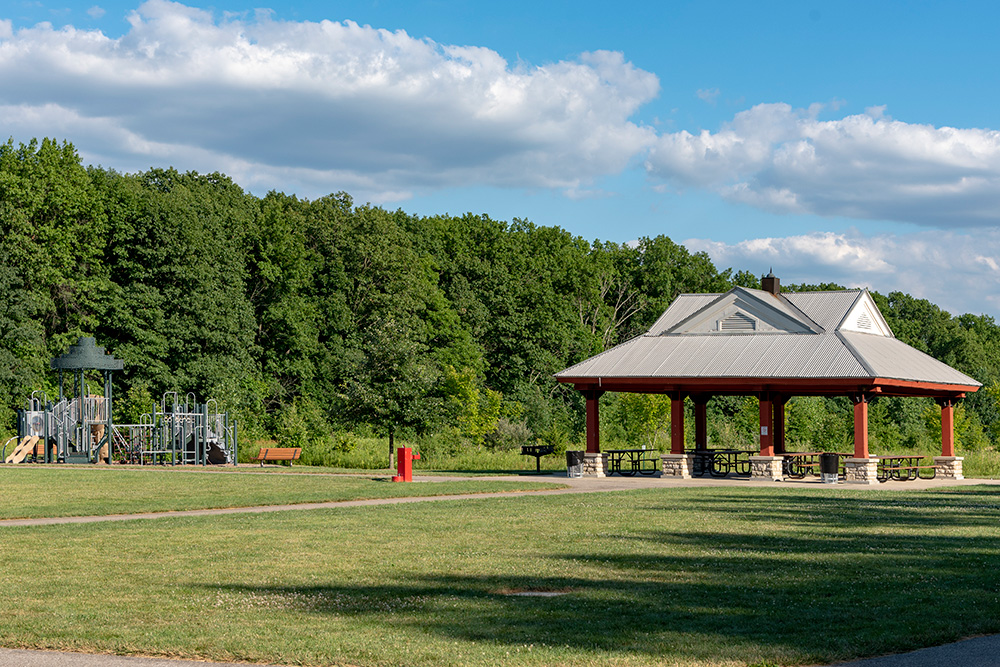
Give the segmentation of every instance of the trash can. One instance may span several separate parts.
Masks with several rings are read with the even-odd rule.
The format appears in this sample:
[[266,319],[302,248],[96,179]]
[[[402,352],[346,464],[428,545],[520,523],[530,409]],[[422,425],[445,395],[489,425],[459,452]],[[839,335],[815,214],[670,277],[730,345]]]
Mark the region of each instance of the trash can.
[[567,477],[582,477],[583,475],[584,451],[566,451],[567,469]]
[[822,453],[820,456],[820,465],[821,479],[823,483],[829,483],[834,484],[838,482],[839,468],[839,456],[834,453]]

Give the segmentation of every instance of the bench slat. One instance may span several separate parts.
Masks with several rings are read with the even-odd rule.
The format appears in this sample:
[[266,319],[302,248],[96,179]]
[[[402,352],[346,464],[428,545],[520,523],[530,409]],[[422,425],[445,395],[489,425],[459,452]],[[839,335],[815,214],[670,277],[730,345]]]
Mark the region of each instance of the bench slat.
[[252,459],[260,462],[262,467],[265,461],[288,461],[299,460],[301,453],[301,448],[261,448],[257,457]]

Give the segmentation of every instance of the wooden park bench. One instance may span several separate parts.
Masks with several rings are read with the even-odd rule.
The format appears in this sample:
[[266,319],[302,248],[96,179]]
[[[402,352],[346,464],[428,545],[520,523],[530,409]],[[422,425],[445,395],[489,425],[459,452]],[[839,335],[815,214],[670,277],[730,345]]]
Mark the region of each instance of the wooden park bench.
[[260,448],[259,455],[251,460],[260,461],[260,466],[263,467],[265,461],[288,461],[290,466],[292,461],[300,459],[302,448]]

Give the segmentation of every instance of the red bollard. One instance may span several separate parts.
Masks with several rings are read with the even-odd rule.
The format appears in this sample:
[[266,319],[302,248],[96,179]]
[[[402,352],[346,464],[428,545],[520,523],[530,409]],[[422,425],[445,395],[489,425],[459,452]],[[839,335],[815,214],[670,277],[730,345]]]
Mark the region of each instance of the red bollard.
[[392,477],[392,482],[412,482],[412,460],[420,460],[420,455],[413,453],[411,448],[405,447],[397,448],[397,475]]

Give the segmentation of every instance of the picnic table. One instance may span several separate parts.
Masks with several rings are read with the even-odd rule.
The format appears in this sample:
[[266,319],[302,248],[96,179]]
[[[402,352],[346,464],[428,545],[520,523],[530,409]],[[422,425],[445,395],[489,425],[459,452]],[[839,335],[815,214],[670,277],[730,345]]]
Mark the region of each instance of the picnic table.
[[[877,473],[876,477],[879,482],[883,482],[891,480],[900,481],[907,481],[914,480],[919,477],[925,479],[933,479],[936,475],[936,465],[921,465],[920,461],[926,457],[922,455],[889,455],[872,457],[878,460]],[[928,469],[932,471],[929,476],[922,476],[919,471]]]
[[[815,475],[819,474],[820,465],[819,458],[824,452],[782,452],[782,471],[783,475],[791,479],[801,479],[810,474]],[[853,453],[834,452],[840,459],[853,457]]]
[[658,450],[636,449],[620,449],[618,450],[606,450],[605,452],[608,456],[608,475],[618,473],[624,476],[631,476],[637,473],[644,475],[652,475],[660,470],[661,458]]
[[692,449],[694,456],[692,476],[702,477],[706,472],[712,477],[726,477],[730,472],[740,475],[750,476],[750,463],[749,458],[754,452],[746,450],[730,449]]

